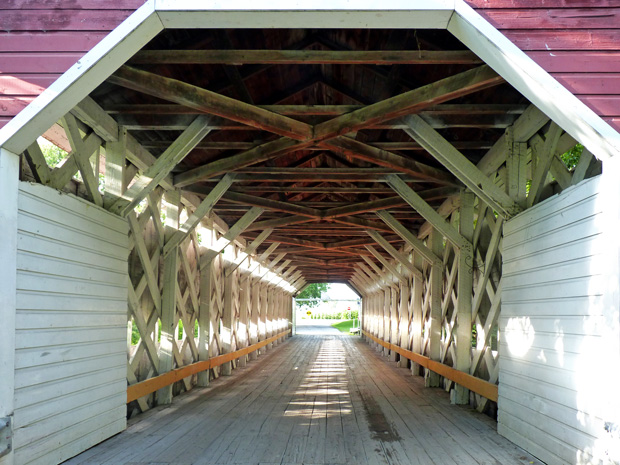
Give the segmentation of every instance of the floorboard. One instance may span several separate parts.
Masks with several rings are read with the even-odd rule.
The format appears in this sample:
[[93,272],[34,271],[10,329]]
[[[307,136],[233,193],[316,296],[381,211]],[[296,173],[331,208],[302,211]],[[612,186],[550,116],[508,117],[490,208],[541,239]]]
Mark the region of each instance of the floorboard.
[[68,461],[65,465],[231,465],[311,464],[412,465],[510,465],[543,464],[497,434],[495,422],[469,408],[450,405],[447,393],[441,389],[425,389],[422,377],[412,377],[408,369],[399,367],[356,336],[344,336],[331,327],[298,327],[298,334],[227,377],[220,377],[207,388],[198,388],[175,398],[171,406],[155,408],[131,420],[126,431]]

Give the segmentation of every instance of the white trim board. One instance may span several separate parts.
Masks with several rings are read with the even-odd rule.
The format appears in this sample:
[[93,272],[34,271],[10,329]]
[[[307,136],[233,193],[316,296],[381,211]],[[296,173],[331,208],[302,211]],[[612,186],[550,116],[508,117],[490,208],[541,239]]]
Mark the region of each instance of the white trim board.
[[[2,264],[0,271],[0,334],[0,417],[12,416],[14,412],[15,363],[15,347],[16,337],[15,332],[17,296],[17,253],[18,231],[17,225],[18,211],[19,157],[0,147],[0,196],[5,204],[0,211],[0,255]],[[13,465],[15,454],[11,451],[0,459],[0,465]]]
[[620,134],[599,117],[462,0],[386,0],[378,4],[370,0],[353,3],[349,0],[253,0],[216,0],[203,8],[195,0],[149,0],[105,38],[0,131],[0,146],[19,154],[36,139],[164,28],[283,28],[335,28],[444,28],[451,32],[533,103],[566,131],[582,143],[598,158],[602,160],[620,154]]
[[383,28],[392,29],[405,28],[446,29],[454,10],[454,0],[389,0],[379,3],[373,0],[362,0],[353,2],[346,0],[272,0],[259,2],[244,0],[216,0],[204,6],[193,0],[155,0],[155,8],[165,28],[340,28]]

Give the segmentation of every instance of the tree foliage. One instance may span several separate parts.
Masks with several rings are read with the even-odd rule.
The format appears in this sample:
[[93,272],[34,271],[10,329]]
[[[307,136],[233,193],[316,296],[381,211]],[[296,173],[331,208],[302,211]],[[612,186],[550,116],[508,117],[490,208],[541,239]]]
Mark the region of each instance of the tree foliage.
[[[328,290],[330,284],[324,283],[314,283],[309,285],[306,289],[297,296],[298,299],[320,299],[322,293]],[[316,302],[309,301],[303,303],[310,307],[316,306],[320,302],[316,301]]]
[[63,160],[68,156],[68,153],[62,149],[44,139],[40,138],[38,141],[42,152],[47,163],[50,168],[54,168]]
[[569,169],[573,169],[578,163],[584,148],[584,146],[578,143],[574,147],[563,154],[560,157]]

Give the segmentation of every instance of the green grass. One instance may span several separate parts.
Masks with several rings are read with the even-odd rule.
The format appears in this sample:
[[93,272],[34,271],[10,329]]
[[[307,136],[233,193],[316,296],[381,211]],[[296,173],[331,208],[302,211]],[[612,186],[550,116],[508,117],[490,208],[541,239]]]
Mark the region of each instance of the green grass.
[[[331,326],[346,334],[351,334],[350,330],[354,325],[355,320],[353,319],[349,319],[351,320],[346,320],[336,323],[332,324]],[[358,321],[357,319],[356,326],[359,325],[359,319]]]

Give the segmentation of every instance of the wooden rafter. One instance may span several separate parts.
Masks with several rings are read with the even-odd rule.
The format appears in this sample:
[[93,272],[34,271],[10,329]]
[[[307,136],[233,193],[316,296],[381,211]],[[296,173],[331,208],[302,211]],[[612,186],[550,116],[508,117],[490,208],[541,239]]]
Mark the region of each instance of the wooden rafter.
[[407,50],[371,51],[294,50],[144,50],[137,53],[130,61],[133,64],[232,64],[236,65],[249,64],[366,64],[381,65],[404,64],[478,64],[483,63],[475,54],[468,50],[446,51]]
[[391,263],[380,253],[371,245],[366,245],[365,247],[389,272],[401,282],[406,283],[407,281],[406,277]]
[[429,205],[412,189],[398,176],[390,176],[388,184],[405,200],[429,222],[452,242],[455,246],[460,247],[468,244],[468,241],[464,238]]
[[407,203],[399,196],[382,199],[340,207],[332,208],[323,212],[322,213],[321,217],[325,219],[332,219],[343,216],[356,215],[361,213],[372,212],[405,205]]
[[521,211],[521,207],[515,203],[512,199],[489,178],[439,134],[427,124],[418,115],[411,115],[405,118],[408,127],[405,131],[438,160],[474,193],[501,214],[508,218],[515,215]]
[[298,140],[305,140],[312,137],[312,127],[306,124],[287,117],[257,107],[178,80],[161,76],[124,65],[109,78],[110,82],[177,103],[199,109],[205,112],[223,117],[278,134]]
[[[526,109],[528,105],[516,104],[440,104],[426,108],[418,114],[425,116],[452,115],[501,115],[512,114],[521,115]],[[292,116],[337,116],[361,109],[365,105],[319,105],[315,104],[297,105],[255,105],[259,108],[283,115]],[[177,104],[107,104],[105,110],[110,114],[131,114],[138,115],[143,114],[150,115],[199,114],[204,113],[197,109]]]
[[210,192],[180,228],[174,234],[167,242],[164,248],[164,255],[168,254],[175,246],[181,243],[210,211],[217,202],[230,186],[232,183],[234,175],[228,173]]
[[407,256],[395,249],[385,238],[375,231],[367,230],[366,233],[378,244],[395,259],[399,263],[408,270],[415,276],[422,279],[422,271],[414,266],[412,262],[407,258]]
[[197,116],[194,121],[147,170],[138,174],[129,188],[110,208],[110,210],[125,216],[143,200],[176,166],[179,162],[183,160],[196,145],[201,140],[211,131],[208,125],[210,117],[206,115]]
[[92,167],[89,161],[94,152],[99,150],[102,141],[96,136],[90,138],[90,144],[85,140],[81,136],[76,119],[72,114],[67,114],[63,119],[66,133],[72,148],[72,157],[75,162],[84,182],[89,197],[97,206],[103,206],[103,200],[99,188],[99,181],[96,177]]
[[406,228],[395,218],[387,211],[377,211],[376,215],[380,218],[397,234],[417,252],[421,254],[431,265],[441,265],[441,259],[434,254],[427,246]]
[[503,82],[503,79],[487,66],[483,66],[452,76],[422,87],[379,102],[361,109],[320,124],[315,127],[313,139],[317,141],[321,141],[352,132],[377,123],[420,111],[425,108],[493,86]]
[[376,165],[397,170],[422,180],[431,180],[437,182],[450,184],[454,185],[455,181],[453,177],[441,169],[435,168],[399,155],[365,144],[348,137],[338,137],[321,144],[322,147],[349,155],[353,158],[371,162]]
[[257,222],[246,228],[247,231],[260,230],[264,230],[267,228],[272,228],[277,227],[280,229],[284,226],[303,224],[310,222],[315,221],[314,219],[299,215],[294,215]]
[[[209,265],[211,261],[227,247],[231,243],[251,224],[262,214],[264,210],[258,207],[253,207],[240,218],[234,225],[230,227],[228,231],[213,244],[209,248],[207,251],[202,254],[200,261],[200,269],[204,268]],[[226,274],[230,275],[231,271]]]
[[236,170],[283,155],[289,152],[301,149],[310,144],[306,143],[300,143],[287,137],[283,137],[274,141],[268,142],[236,155],[201,166],[178,175],[174,179],[175,187],[184,187],[188,185]]
[[[503,129],[513,124],[518,115],[512,114],[494,114],[476,113],[470,115],[455,113],[441,113],[420,111],[420,115],[433,129],[462,128],[496,128]],[[117,114],[115,118],[118,124],[133,131],[147,131],[151,130],[164,131],[184,130],[193,120],[192,115],[206,113],[196,110],[192,112],[185,112],[181,114],[166,114],[158,115],[154,113]],[[214,116],[210,124],[211,129],[225,131],[260,131],[261,129],[258,125],[250,126],[244,123]],[[361,128],[370,130],[377,129],[406,129],[406,125],[398,117],[373,123]],[[318,124],[325,121],[325,115],[296,115],[300,119],[305,119]],[[262,106],[255,107],[263,110]]]
[[227,200],[231,202],[244,205],[257,206],[262,207],[266,209],[304,216],[311,218],[318,219],[321,217],[321,211],[316,209],[300,206],[280,201],[267,199],[260,197],[232,192],[228,192],[222,196]]

